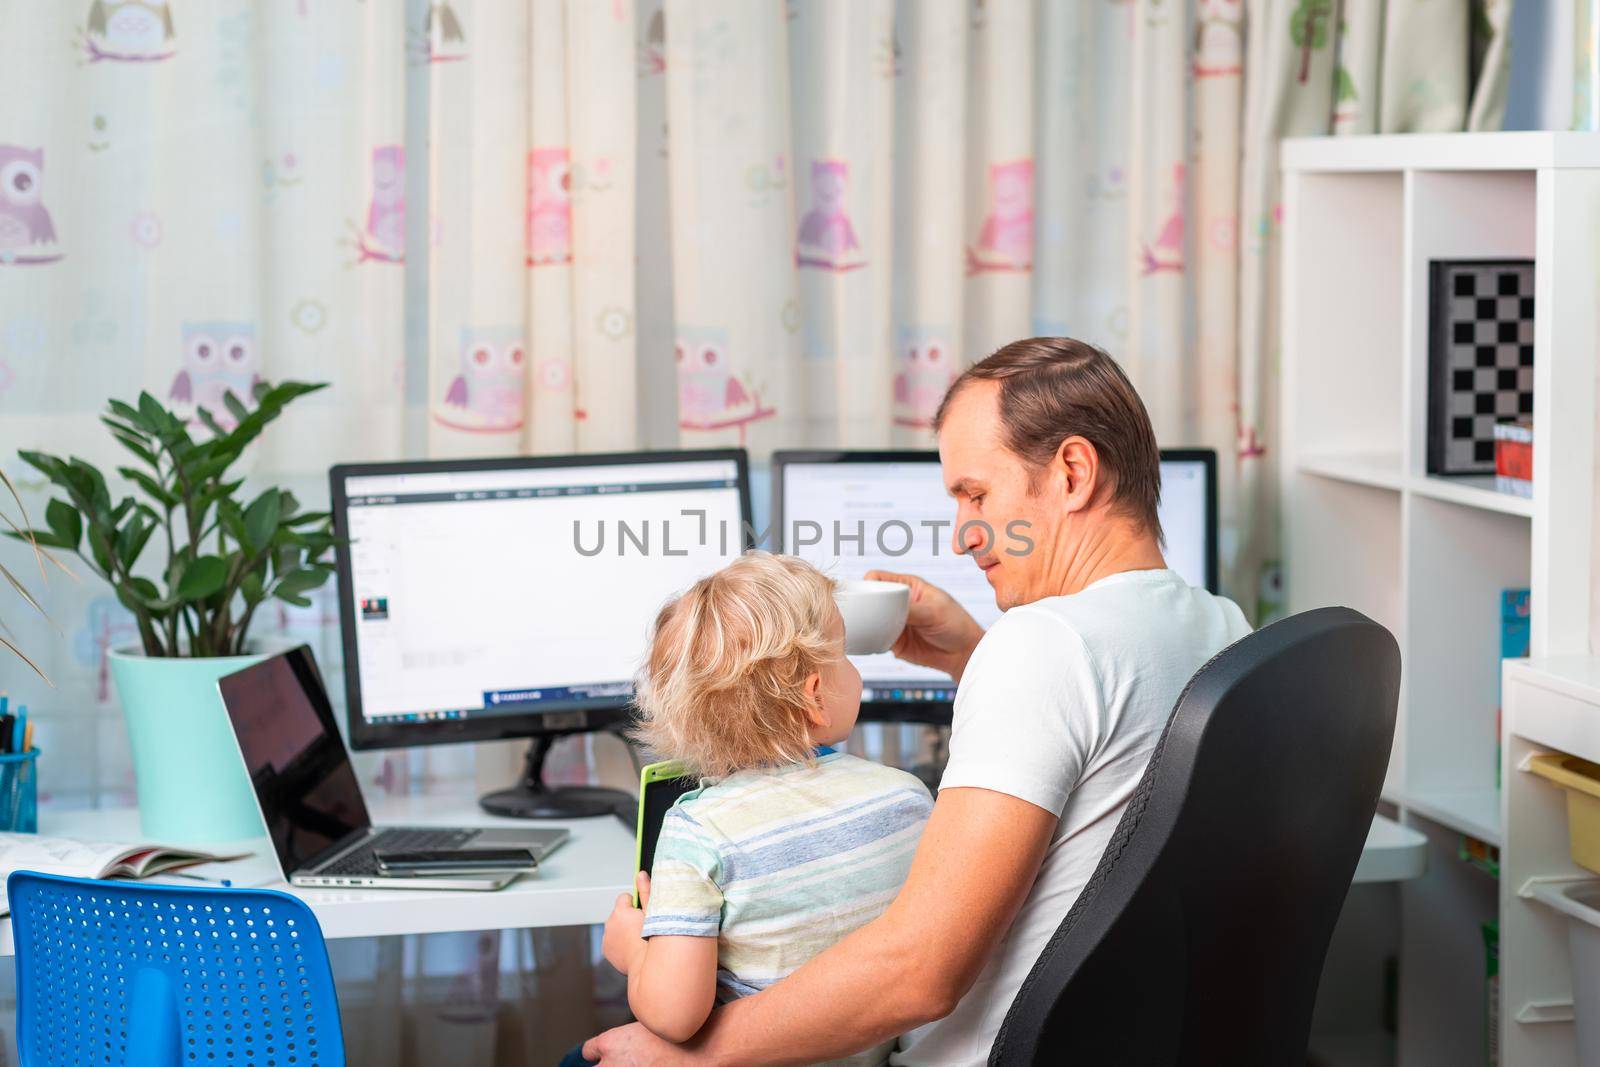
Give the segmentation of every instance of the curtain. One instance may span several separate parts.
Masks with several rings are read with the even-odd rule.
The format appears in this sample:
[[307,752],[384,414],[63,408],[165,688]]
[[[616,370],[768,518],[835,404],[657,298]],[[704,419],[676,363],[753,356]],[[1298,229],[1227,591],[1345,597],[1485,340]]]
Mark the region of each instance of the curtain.
[[1284,604],[1277,555],[1277,476],[1274,446],[1277,422],[1278,362],[1277,292],[1281,213],[1277,151],[1283,137],[1499,129],[1506,98],[1511,0],[1473,0],[1469,3],[1440,3],[1417,0],[1258,0],[1250,9],[1247,68],[1251,85],[1245,104],[1242,154],[1238,366],[1237,510],[1233,517],[1235,592],[1243,604],[1250,597],[1249,576],[1257,575],[1255,606],[1258,621],[1274,617]]
[[[637,49],[631,3],[290,3],[80,2],[43,4],[0,2],[0,174],[0,459],[35,519],[43,513],[43,485],[14,458],[19,447],[82,455],[108,471],[124,460],[96,419],[107,397],[131,399],[143,388],[188,413],[260,378],[329,381],[333,388],[301,402],[243,461],[252,483],[279,482],[309,503],[326,498],[326,466],[341,460],[636,447],[633,213]],[[330,942],[347,1014],[346,1040],[353,1063],[553,1062],[570,1043],[619,1018],[625,1003],[584,929]],[[11,658],[0,659],[0,689],[33,708],[42,749],[42,803],[59,807],[133,803],[129,748],[105,662],[108,649],[136,641],[130,618],[107,589],[57,578],[40,597],[60,633],[33,624],[15,634],[56,684],[49,690]],[[506,783],[517,754],[487,747],[356,755],[368,793],[476,788]],[[338,701],[343,681],[334,594],[324,587],[309,608],[264,606],[254,633],[309,641]],[[566,742],[552,759],[550,778],[585,779],[604,761],[603,746]]]
[[[44,488],[14,456],[19,447],[79,454],[109,469],[120,457],[96,419],[106,400],[147,390],[187,411],[261,378],[330,381],[332,388],[299,402],[244,461],[253,483],[276,482],[316,502],[332,461],[736,444],[763,456],[780,446],[931,447],[930,415],[960,367],[1019,336],[1066,333],[1104,346],[1130,370],[1164,445],[1216,447],[1222,460],[1225,588],[1260,620],[1279,605],[1275,503],[1277,144],[1286,135],[1495,128],[1504,100],[1509,0],[432,0],[254,4],[244,0],[0,0],[0,454],[36,516]],[[135,635],[108,589],[57,579],[40,592],[58,632],[28,620],[16,635],[56,683],[47,690],[10,659],[0,659],[0,686],[36,713],[49,805],[131,804],[133,775],[104,655]],[[461,1024],[463,998],[479,1005],[470,1045],[506,1034],[495,1008],[533,987],[590,989],[585,945],[551,936],[425,938],[337,947],[342,969],[380,1018],[409,1002],[414,1048]],[[357,755],[369,790],[498,787],[516,770],[513,745]],[[277,606],[256,630],[311,642],[337,697],[343,690],[333,589],[305,608]],[[621,746],[578,740],[557,746],[550,777],[627,779],[632,766]],[[912,730],[858,738],[859,749],[889,759],[928,755]],[[356,1062],[393,1062],[393,1031],[359,1027]],[[534,1048],[527,1033],[500,1048]]]

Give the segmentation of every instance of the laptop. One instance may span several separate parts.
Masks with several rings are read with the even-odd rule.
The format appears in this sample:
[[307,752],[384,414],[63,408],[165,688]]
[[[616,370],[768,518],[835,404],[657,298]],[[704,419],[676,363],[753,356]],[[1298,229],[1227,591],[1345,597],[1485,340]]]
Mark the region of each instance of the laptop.
[[219,679],[219,689],[285,881],[296,886],[495,890],[516,878],[517,872],[442,873],[412,876],[382,874],[377,865],[376,852],[444,851],[471,848],[523,848],[540,862],[571,835],[561,828],[374,827],[311,651],[303,645]]

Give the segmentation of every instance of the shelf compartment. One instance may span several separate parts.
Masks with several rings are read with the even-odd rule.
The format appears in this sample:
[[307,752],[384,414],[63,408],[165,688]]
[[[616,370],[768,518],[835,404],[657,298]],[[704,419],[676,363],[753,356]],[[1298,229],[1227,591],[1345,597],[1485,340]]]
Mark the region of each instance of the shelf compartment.
[[1444,827],[1479,839],[1497,847],[1502,844],[1502,832],[1499,790],[1493,789],[1469,789],[1414,792],[1406,795],[1402,802],[1406,809]]
[[1405,244],[1404,208],[1406,183],[1403,174],[1306,174],[1288,176],[1285,190],[1284,301],[1285,338],[1293,338],[1294,356],[1283,363],[1285,394],[1283,439],[1289,455],[1401,453],[1404,320],[1402,267]]
[[1575,1018],[1573,1002],[1569,1001],[1530,1001],[1517,1010],[1514,1016],[1516,1023],[1527,1025],[1540,1025],[1573,1022]]
[[1447,476],[1424,476],[1411,479],[1408,484],[1412,491],[1420,495],[1461,505],[1508,515],[1531,518],[1534,510],[1532,499],[1494,489],[1495,479],[1494,475]]
[[1297,465],[1301,472],[1324,478],[1375,488],[1399,490],[1404,480],[1399,453],[1336,453],[1304,456]]
[[1406,477],[1398,453],[1352,452],[1348,453],[1315,453],[1301,457],[1295,466],[1299,472],[1326,479],[1393,491],[1405,489],[1417,495],[1486,511],[1529,518],[1533,515],[1533,499],[1496,490],[1494,475]]
[[1408,174],[1407,197],[1410,222],[1407,253],[1408,409],[1409,486],[1419,494],[1492,511],[1532,517],[1532,500],[1495,491],[1493,475],[1431,477],[1426,470],[1431,384],[1430,376],[1431,326],[1430,264],[1437,260],[1468,260],[1535,259],[1536,250],[1536,175],[1530,170],[1471,172],[1420,170]]
[[[1495,844],[1500,844],[1498,801],[1492,804],[1496,817],[1489,819],[1500,745],[1497,713],[1501,672],[1500,591],[1530,586],[1532,524],[1520,517],[1420,495],[1407,495],[1406,616],[1403,688],[1408,719],[1404,795],[1425,815]],[[1426,811],[1431,798],[1449,797],[1443,804]]]
[[1529,878],[1518,890],[1519,896],[1537,901],[1570,919],[1574,919],[1600,930],[1600,910],[1573,899],[1567,890],[1574,888],[1586,889],[1593,895],[1600,892],[1600,877],[1551,877]]
[[1576,1025],[1576,1040],[1580,1063],[1593,1064],[1600,1049],[1600,878],[1535,877],[1529,879],[1519,890],[1519,896],[1534,900],[1562,917],[1567,929],[1567,946],[1572,978],[1572,995],[1569,1016]]
[[[1394,492],[1344,480],[1297,476],[1288,486],[1284,517],[1287,539],[1287,581],[1297,604],[1352,606],[1398,634],[1401,614],[1400,576],[1401,558],[1401,496]],[[1337,565],[1310,566],[1311,562],[1337,560]]]

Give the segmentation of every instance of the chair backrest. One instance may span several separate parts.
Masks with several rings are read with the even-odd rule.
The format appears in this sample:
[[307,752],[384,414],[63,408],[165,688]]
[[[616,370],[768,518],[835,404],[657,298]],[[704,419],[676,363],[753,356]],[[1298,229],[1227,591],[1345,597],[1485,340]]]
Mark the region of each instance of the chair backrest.
[[1187,686],[1101,861],[1021,987],[992,1047],[990,1064],[1005,1066],[1062,1061],[1140,1065],[1224,1063],[1239,1067],[1304,1063],[1315,994],[1330,939],[1372,822],[1392,744],[1400,673],[1399,651],[1389,631],[1351,609],[1330,607],[1295,616],[1251,634],[1210,660]]
[[277,891],[201,886],[194,887],[88,880],[17,871],[7,881],[16,956],[18,1039],[22,1067],[177,1067],[181,1065],[275,1065],[279,1067],[341,1067],[345,1063],[339,1013],[329,963],[319,924],[302,900]]

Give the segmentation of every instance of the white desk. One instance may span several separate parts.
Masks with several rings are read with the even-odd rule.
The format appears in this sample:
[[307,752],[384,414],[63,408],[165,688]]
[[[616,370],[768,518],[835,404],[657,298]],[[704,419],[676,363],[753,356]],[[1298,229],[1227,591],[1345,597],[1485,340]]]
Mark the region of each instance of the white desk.
[[1376,816],[1352,880],[1355,883],[1402,881],[1420,877],[1425,872],[1427,851],[1427,838],[1419,831],[1403,826],[1383,816]]
[[[633,834],[616,817],[604,817],[537,824],[569,827],[573,837],[547,859],[537,874],[523,877],[495,892],[386,889],[313,889],[288,887],[279,877],[264,838],[240,843],[238,847],[210,846],[212,851],[250,850],[255,854],[245,860],[189,868],[192,873],[232,881],[234,885],[266,887],[292,893],[311,905],[327,938],[355,938],[405,934],[580,925],[604,922],[617,895],[630,887],[634,857]],[[1359,883],[1403,880],[1423,874],[1427,840],[1419,833],[1379,816],[1374,822],[1353,880]],[[399,825],[531,825],[484,814],[470,798],[407,797],[375,801],[372,814],[377,823]],[[42,813],[40,830],[43,834],[94,840],[140,840],[137,813],[130,808],[87,812]],[[0,921],[0,955],[12,955],[10,920]],[[193,879],[160,875],[151,881],[193,885]]]
[[[291,893],[311,905],[326,938],[356,938],[403,934],[582,925],[604,922],[617,895],[631,887],[635,850],[633,833],[614,816],[578,820],[527,822],[487,815],[469,798],[413,797],[373,800],[372,812],[375,823],[398,825],[461,825],[564,826],[573,836],[545,860],[537,874],[523,876],[496,892],[434,890],[298,888],[282,882],[265,838],[228,845],[204,846],[213,852],[252,851],[252,857],[230,863],[196,866],[186,870],[213,879],[230,879],[235,886],[264,887]],[[41,834],[95,840],[141,840],[137,814],[133,808],[63,813],[41,812]],[[0,924],[0,955],[12,954],[10,919]],[[149,880],[177,885],[197,885],[192,878],[159,875]]]

